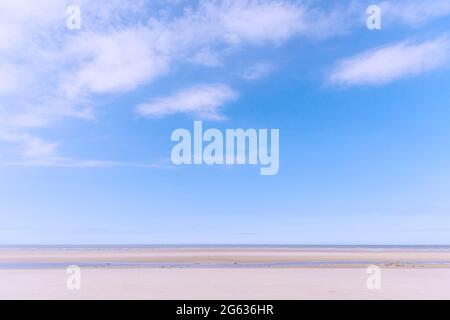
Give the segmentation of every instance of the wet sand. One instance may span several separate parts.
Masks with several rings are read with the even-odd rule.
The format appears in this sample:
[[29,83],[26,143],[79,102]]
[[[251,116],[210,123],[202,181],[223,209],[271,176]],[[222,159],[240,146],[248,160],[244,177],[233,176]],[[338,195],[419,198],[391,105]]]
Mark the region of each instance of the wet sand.
[[205,265],[212,264],[228,266],[243,264],[271,265],[279,264],[283,267],[289,264],[310,267],[317,263],[319,267],[328,266],[334,267],[345,266],[350,267],[371,264],[376,264],[395,267],[404,265],[420,267],[449,267],[450,261],[450,249],[441,250],[399,249],[346,249],[288,248],[94,248],[90,249],[82,248],[58,249],[50,248],[46,249],[0,249],[0,265],[9,263],[24,264],[94,264],[98,263],[107,264],[123,264],[144,263],[160,265],[181,264],[192,264]]

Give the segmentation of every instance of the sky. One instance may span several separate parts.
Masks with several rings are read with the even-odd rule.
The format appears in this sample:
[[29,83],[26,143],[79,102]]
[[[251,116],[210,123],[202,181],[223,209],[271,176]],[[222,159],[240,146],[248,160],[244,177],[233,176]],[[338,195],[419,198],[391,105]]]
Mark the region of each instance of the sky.
[[[450,13],[450,0],[344,1],[248,0],[232,1],[137,0],[133,1],[70,0],[0,0],[0,244],[411,244],[450,244]],[[279,173],[272,176],[260,176],[259,166],[175,165],[171,162],[172,132],[181,127],[192,131],[194,121],[202,120],[204,128],[231,129],[237,128],[280,129]],[[368,30],[366,9],[375,3],[381,10],[381,29]],[[81,20],[73,20],[74,9],[79,8]],[[80,21],[80,28],[73,27],[72,21]]]

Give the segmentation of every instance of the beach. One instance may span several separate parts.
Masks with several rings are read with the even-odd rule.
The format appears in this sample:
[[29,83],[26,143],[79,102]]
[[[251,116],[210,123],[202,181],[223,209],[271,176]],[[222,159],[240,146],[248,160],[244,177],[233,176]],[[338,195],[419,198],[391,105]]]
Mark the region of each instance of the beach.
[[[209,247],[190,248],[184,247],[139,248],[123,247],[98,248],[7,248],[0,249],[0,299],[450,299],[450,250],[446,248],[357,248],[337,247],[333,248],[303,247]],[[68,266],[78,266],[80,271],[80,289],[68,289],[67,281],[70,276],[66,271]],[[367,272],[369,266],[379,268],[380,288],[370,288],[367,283],[372,274]]]

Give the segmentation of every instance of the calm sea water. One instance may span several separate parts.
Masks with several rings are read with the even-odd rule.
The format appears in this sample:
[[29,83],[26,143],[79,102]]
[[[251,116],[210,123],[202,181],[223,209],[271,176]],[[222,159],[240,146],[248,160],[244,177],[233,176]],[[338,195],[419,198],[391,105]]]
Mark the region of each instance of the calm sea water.
[[206,248],[210,249],[219,248],[228,248],[232,249],[247,248],[251,249],[252,248],[258,249],[269,248],[279,249],[288,248],[296,249],[341,250],[387,250],[391,249],[412,250],[445,250],[443,251],[450,250],[450,245],[270,245],[262,244],[258,245],[236,244],[204,244],[168,245],[137,245],[132,244],[128,245],[0,245],[0,250],[19,250],[23,249],[28,250],[43,250],[47,249],[52,250],[103,250],[107,249],[116,250],[125,249],[168,248]]

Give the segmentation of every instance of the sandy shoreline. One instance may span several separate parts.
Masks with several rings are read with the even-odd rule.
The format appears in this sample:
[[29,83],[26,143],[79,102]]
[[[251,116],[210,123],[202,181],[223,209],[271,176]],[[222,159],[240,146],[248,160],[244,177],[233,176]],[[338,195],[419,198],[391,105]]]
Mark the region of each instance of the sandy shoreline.
[[[292,248],[142,248],[115,249],[19,249],[0,249],[0,299],[450,299],[450,266],[450,250],[417,250],[385,249],[363,250],[357,249],[327,250]],[[65,266],[75,262],[94,265],[99,262],[112,264],[95,268],[81,265],[81,290],[69,290],[66,285],[68,276]],[[381,274],[381,290],[371,290],[366,286],[369,275],[366,270],[369,264],[379,265]],[[38,263],[49,264],[60,262],[60,266],[37,268]],[[132,263],[156,263],[152,266],[132,267]],[[9,264],[27,265],[27,268],[3,267]],[[196,268],[180,267],[184,264],[193,264]],[[282,263],[294,263],[288,269]],[[119,268],[115,263],[126,263]],[[278,268],[270,263],[281,263]]]
[[110,249],[99,248],[100,249],[51,249],[41,250],[31,249],[11,250],[0,249],[0,264],[15,263],[19,264],[56,263],[65,264],[82,263],[123,263],[198,264],[202,265],[217,264],[232,266],[242,264],[281,264],[304,265],[310,268],[315,263],[321,266],[356,266],[370,264],[379,264],[386,267],[404,266],[404,265],[420,267],[449,267],[450,259],[450,250],[437,250],[431,251],[417,250],[383,249],[365,250],[361,249],[355,250],[315,250],[299,248],[186,248],[144,248]]

